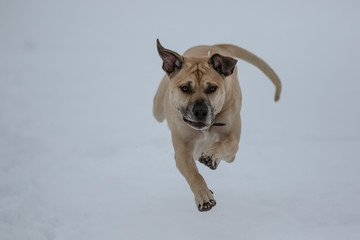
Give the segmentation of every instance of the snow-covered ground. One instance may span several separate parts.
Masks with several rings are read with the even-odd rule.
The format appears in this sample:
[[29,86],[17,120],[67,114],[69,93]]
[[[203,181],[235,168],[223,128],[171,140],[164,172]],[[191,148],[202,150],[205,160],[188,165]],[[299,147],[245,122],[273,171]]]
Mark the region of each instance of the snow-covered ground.
[[[0,1],[0,240],[183,239],[300,239],[360,239],[360,75],[359,71],[360,55],[360,3],[356,1],[92,1],[42,1]],[[239,151],[235,162],[231,164],[221,163],[216,172],[199,165],[200,171],[215,194],[217,206],[209,212],[198,213],[188,185],[175,166],[169,132],[166,125],[157,123],[152,116],[152,99],[162,76],[161,61],[156,52],[156,37],[166,47],[181,53],[190,47],[199,44],[232,43],[246,48],[263,58],[276,70],[283,82],[283,93],[279,103],[273,103],[274,86],[260,71],[243,61],[238,63],[240,81],[244,95],[242,112],[243,128]]]

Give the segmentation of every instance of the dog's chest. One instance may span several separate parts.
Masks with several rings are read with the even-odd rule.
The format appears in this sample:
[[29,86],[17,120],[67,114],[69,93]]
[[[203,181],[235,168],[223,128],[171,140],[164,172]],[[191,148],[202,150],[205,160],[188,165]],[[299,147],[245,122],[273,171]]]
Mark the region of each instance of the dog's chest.
[[219,138],[217,133],[216,132],[202,131],[202,133],[196,140],[194,146],[193,157],[196,161],[200,157],[202,153],[206,152],[215,142],[219,141]]

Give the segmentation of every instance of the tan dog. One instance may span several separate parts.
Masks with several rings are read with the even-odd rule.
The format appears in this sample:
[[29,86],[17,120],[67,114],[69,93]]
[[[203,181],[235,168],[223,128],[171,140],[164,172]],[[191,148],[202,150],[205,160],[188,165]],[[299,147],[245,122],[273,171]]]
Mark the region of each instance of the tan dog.
[[183,56],[162,47],[158,39],[157,46],[158,52],[163,61],[163,69],[166,73],[159,87],[154,99],[153,114],[160,123],[166,118],[172,137],[172,141],[175,153],[176,166],[187,181],[195,197],[195,203],[200,211],[209,211],[216,203],[213,194],[198,171],[195,159],[212,169],[216,169],[222,159],[232,163],[238,150],[241,128],[240,112],[242,100],[242,96],[237,76],[236,61],[233,57],[242,59],[254,65],[267,75],[276,87],[275,101],[279,100],[281,89],[281,81],[268,64],[253,54],[242,48],[232,45],[197,46],[186,51]]

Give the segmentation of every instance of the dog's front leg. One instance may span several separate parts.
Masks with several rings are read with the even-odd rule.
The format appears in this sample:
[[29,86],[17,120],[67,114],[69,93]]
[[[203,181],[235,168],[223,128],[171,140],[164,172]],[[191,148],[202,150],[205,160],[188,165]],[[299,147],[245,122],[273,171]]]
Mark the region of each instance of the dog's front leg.
[[209,167],[210,169],[215,170],[219,164],[221,160],[224,160],[228,162],[232,162],[235,158],[236,153],[237,153],[239,141],[239,138],[234,135],[229,135],[227,138],[221,141],[215,142],[207,151],[203,152],[199,158],[199,161]]
[[207,211],[211,209],[216,203],[215,199],[214,199],[212,191],[208,189],[207,185],[203,177],[199,173],[195,162],[192,156],[193,149],[190,144],[186,144],[179,141],[173,139],[175,152],[175,157],[176,165],[180,172],[185,178],[190,186],[195,198],[195,202],[197,206],[199,211]]

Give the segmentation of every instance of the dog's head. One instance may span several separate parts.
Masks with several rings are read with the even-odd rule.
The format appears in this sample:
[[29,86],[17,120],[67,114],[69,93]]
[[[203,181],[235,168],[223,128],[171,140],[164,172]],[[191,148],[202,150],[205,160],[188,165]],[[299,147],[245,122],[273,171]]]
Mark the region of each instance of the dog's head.
[[163,61],[162,69],[166,72],[170,79],[169,89],[170,93],[170,100],[171,104],[181,115],[184,122],[194,129],[199,130],[203,130],[209,128],[214,122],[215,117],[221,110],[224,104],[226,91],[224,82],[226,77],[231,75],[234,71],[237,60],[230,57],[223,56],[219,54],[215,54],[205,57],[184,57],[173,51],[163,48],[157,39],[157,46],[158,52]]

